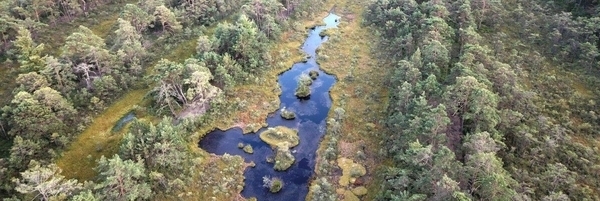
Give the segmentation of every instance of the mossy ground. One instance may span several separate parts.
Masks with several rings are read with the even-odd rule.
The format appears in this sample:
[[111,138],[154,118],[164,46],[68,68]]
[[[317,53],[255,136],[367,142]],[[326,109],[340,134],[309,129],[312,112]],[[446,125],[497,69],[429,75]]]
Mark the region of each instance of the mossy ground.
[[356,163],[351,159],[346,158],[342,157],[343,158],[338,158],[337,161],[338,166],[342,169],[342,174],[340,178],[339,179],[339,184],[342,186],[347,186],[354,183],[354,182],[357,178],[362,176],[366,174],[366,170],[365,167],[360,164]]
[[123,129],[119,132],[115,133],[110,132],[120,118],[131,111],[135,105],[139,104],[147,90],[136,90],[130,92],[114,103],[102,113],[94,118],[93,123],[86,128],[68,147],[55,163],[63,170],[63,175],[68,178],[74,178],[81,181],[92,180],[97,174],[93,169],[97,165],[96,161],[102,156],[110,157],[118,152],[119,147],[123,134],[128,129]]
[[[384,69],[378,68],[377,62],[373,57],[372,47],[374,37],[369,29],[361,25],[363,11],[367,7],[368,1],[348,0],[337,0],[330,2],[336,5],[335,14],[341,16],[341,22],[337,29],[332,29],[327,32],[330,39],[319,48],[319,62],[321,69],[330,74],[335,75],[338,81],[330,91],[333,104],[329,113],[330,119],[335,117],[334,108],[341,108],[345,110],[345,117],[342,122],[341,133],[338,145],[339,157],[345,157],[359,162],[366,167],[367,174],[363,177],[369,188],[376,188],[376,182],[369,182],[381,161],[375,161],[376,152],[379,148],[376,134],[383,132],[381,122],[385,116],[385,111],[388,96],[387,87],[384,82],[387,73]],[[320,145],[319,154],[324,153],[327,143],[327,137]],[[366,155],[365,160],[356,158],[358,151],[363,151]],[[335,186],[340,186],[337,180],[329,180]],[[349,188],[338,194],[340,200]],[[364,200],[372,200],[368,193]]]

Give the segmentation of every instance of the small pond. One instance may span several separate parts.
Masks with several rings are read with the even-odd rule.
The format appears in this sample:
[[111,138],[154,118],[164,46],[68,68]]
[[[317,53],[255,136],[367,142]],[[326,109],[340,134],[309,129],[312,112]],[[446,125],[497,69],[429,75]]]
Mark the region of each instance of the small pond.
[[[318,26],[310,30],[309,35],[301,49],[311,57],[305,62],[294,64],[291,69],[279,75],[278,81],[282,92],[280,96],[281,105],[279,110],[267,118],[268,127],[283,126],[298,130],[300,141],[299,145],[291,149],[292,154],[296,159],[293,165],[285,171],[275,171],[272,163],[267,163],[266,159],[275,154],[269,145],[260,140],[259,134],[267,128],[262,128],[256,133],[242,134],[241,128],[235,128],[224,131],[218,130],[209,133],[199,142],[199,146],[206,151],[220,155],[227,153],[233,155],[240,155],[248,162],[252,161],[257,165],[253,168],[248,168],[245,172],[245,185],[242,194],[245,198],[256,197],[259,201],[276,200],[296,201],[304,200],[308,192],[310,179],[314,171],[316,154],[321,139],[325,133],[327,116],[331,106],[330,89],[336,81],[334,77],[321,71],[316,61],[316,49],[328,39],[319,35],[325,29],[337,27],[340,17],[334,14],[330,14],[323,21],[327,24],[323,26]],[[312,70],[318,71],[319,75],[310,87],[312,92],[309,99],[300,99],[295,96],[295,92],[300,75],[307,74]],[[284,186],[280,192],[274,194],[269,192],[268,188],[263,187],[263,179],[265,177],[277,177],[283,180]],[[281,107],[296,112],[296,118],[292,120],[286,120],[280,117]],[[237,147],[239,142],[253,146],[254,153],[250,155]]]

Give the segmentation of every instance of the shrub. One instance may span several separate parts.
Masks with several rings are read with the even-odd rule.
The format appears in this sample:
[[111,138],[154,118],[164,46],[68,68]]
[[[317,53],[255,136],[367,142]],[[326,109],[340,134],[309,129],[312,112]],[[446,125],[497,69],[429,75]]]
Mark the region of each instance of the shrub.
[[295,95],[300,98],[307,98],[310,96],[311,92],[311,90],[309,86],[312,84],[312,80],[308,75],[304,74],[302,74],[299,79],[298,82],[298,86],[296,90]]
[[295,119],[295,115],[296,116],[294,112],[286,109],[284,107],[282,110],[281,108],[281,112],[280,114],[283,119],[290,120]]
[[290,152],[288,147],[284,145],[280,146],[278,146],[274,160],[275,160],[274,169],[280,171],[284,171],[288,169],[295,162],[295,158]]
[[283,187],[284,183],[283,182],[280,178],[275,177],[273,178],[269,178],[265,176],[264,178],[263,176],[263,187],[267,188],[269,189],[271,193],[276,193],[280,191]]
[[316,80],[319,75],[318,71],[314,70],[311,70],[309,73],[309,75],[312,80]]
[[251,154],[253,153],[253,149],[251,145],[249,144],[248,144],[244,146],[243,149],[244,152]]

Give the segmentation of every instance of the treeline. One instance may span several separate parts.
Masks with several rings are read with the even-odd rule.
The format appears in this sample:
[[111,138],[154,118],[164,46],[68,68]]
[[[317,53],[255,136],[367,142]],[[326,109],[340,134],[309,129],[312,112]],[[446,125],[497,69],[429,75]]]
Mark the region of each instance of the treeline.
[[[583,45],[597,43],[599,38],[592,38],[594,31],[600,30],[598,24],[586,26],[576,23],[569,24],[567,30],[591,30],[592,34],[578,33],[580,37],[570,36],[559,39],[566,43],[553,43],[550,38],[541,37],[545,30],[554,28],[553,15],[533,1],[504,3],[497,1],[475,0],[443,1],[379,0],[372,3],[365,14],[365,23],[376,29],[380,40],[378,48],[385,51],[378,54],[384,66],[392,71],[389,81],[391,86],[387,125],[389,132],[381,141],[383,157],[389,158],[393,165],[384,167],[378,200],[597,200],[598,182],[586,179],[596,177],[595,168],[600,161],[596,151],[570,139],[569,134],[590,135],[598,132],[574,127],[558,114],[562,108],[548,108],[554,101],[563,102],[570,97],[557,91],[541,78],[531,79],[537,71],[548,70],[544,55],[553,53],[535,50],[553,46],[567,53],[554,57],[554,61],[566,67],[578,66],[583,62],[597,62],[598,57],[595,45],[589,46],[589,57],[580,56],[569,58],[584,51]],[[595,111],[580,99],[572,99],[567,103],[580,109],[578,117],[589,117],[589,111]],[[549,88],[534,88],[520,83],[529,81]],[[563,18],[563,25],[584,19],[567,17]],[[592,117],[584,119],[589,127],[598,128]],[[590,22],[596,18],[585,18]]]
[[[153,114],[159,116],[165,115],[177,118],[191,117],[195,120],[218,118],[224,103],[221,99],[234,96],[232,89],[236,84],[259,81],[256,77],[269,68],[272,62],[268,52],[271,43],[288,27],[288,19],[306,17],[324,3],[316,0],[188,1],[172,1],[154,0],[124,5],[112,33],[104,39],[85,26],[80,26],[66,38],[59,55],[44,55],[44,43],[36,42],[35,32],[40,26],[27,26],[25,22],[30,21],[40,25],[60,28],[61,21],[85,16],[93,7],[110,2],[76,1],[3,1],[0,5],[0,26],[4,44],[4,56],[19,66],[19,74],[15,81],[19,86],[13,91],[13,100],[0,111],[0,121],[2,137],[13,142],[8,158],[0,158],[0,197],[7,196],[11,199],[72,200],[123,200],[150,199],[155,195],[171,195],[184,189],[191,181],[191,174],[202,174],[190,171],[193,157],[187,147],[191,134],[198,125],[182,119],[180,125],[174,126],[172,117],[165,118],[157,125],[147,122],[134,122],[123,141],[118,155],[102,157],[96,170],[100,174],[95,181],[83,183],[65,179],[53,161],[68,144],[91,120],[91,115],[102,111],[115,97],[133,88],[150,85],[155,86],[149,95],[152,100]],[[161,43],[179,42],[187,37],[198,38],[197,54],[182,63],[159,58],[164,51],[150,51],[161,48]],[[149,63],[154,62],[155,73],[142,79]],[[218,23],[211,36],[207,35],[206,26]],[[222,22],[226,18],[231,19],[232,23]]]

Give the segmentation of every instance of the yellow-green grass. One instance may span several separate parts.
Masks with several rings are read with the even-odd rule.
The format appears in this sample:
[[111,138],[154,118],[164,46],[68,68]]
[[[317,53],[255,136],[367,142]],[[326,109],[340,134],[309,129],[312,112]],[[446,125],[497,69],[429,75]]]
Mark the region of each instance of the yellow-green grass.
[[136,90],[128,93],[95,118],[91,125],[84,130],[68,147],[63,153],[56,163],[63,171],[63,175],[68,178],[74,178],[81,181],[92,180],[97,174],[93,169],[97,165],[96,161],[102,156],[110,157],[118,152],[119,147],[123,134],[126,129],[122,129],[119,133],[111,133],[111,130],[118,120],[132,110],[134,106],[140,103],[146,93],[146,90]]

